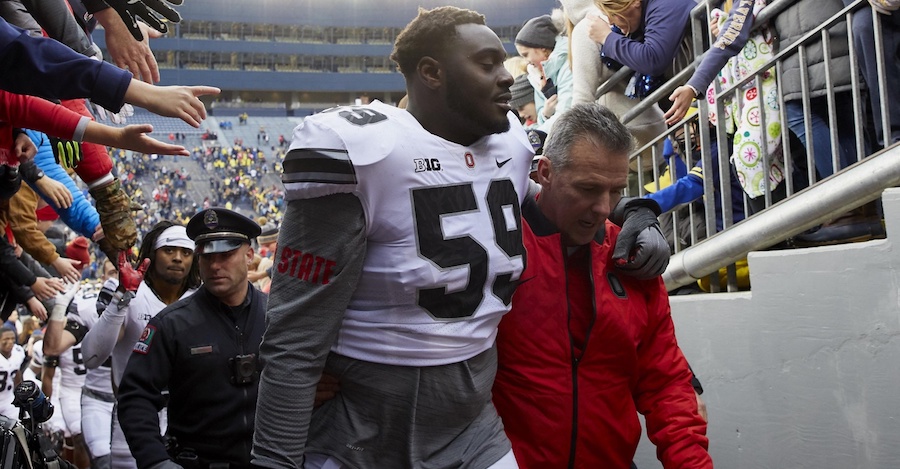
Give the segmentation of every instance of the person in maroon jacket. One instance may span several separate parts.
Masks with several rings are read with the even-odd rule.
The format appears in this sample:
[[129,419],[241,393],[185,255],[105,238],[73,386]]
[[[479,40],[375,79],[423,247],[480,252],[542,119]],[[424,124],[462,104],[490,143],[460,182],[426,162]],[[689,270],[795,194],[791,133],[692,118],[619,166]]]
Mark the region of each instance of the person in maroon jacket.
[[593,103],[577,105],[561,116],[547,142],[537,170],[540,194],[530,194],[522,204],[523,238],[528,257],[527,268],[521,278],[525,285],[514,293],[511,311],[501,321],[497,340],[498,369],[492,397],[521,468],[629,468],[642,432],[637,413],[645,415],[649,435],[665,468],[712,468],[704,419],[700,416],[688,364],[677,344],[666,290],[660,277],[644,280],[619,273],[613,260],[613,250],[621,229],[608,220],[627,186],[628,156],[633,144],[629,132],[608,109]]

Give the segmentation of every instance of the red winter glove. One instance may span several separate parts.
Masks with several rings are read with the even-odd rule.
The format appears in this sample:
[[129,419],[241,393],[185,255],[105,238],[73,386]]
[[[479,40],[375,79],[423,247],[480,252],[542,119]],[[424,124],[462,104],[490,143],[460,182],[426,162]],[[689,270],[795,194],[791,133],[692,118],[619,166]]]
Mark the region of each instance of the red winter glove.
[[134,293],[138,288],[150,263],[150,259],[145,259],[136,271],[130,262],[126,258],[126,253],[120,250],[118,258],[119,282],[119,286],[126,291]]

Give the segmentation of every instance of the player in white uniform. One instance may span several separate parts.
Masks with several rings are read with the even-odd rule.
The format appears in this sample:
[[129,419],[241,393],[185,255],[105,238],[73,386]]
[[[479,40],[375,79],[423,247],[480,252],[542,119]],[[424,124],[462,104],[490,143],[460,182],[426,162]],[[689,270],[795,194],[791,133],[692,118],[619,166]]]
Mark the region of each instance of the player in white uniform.
[[[42,344],[43,359],[42,363],[41,386],[44,393],[56,407],[53,424],[59,425],[66,440],[64,457],[80,467],[86,466],[90,459],[87,448],[82,437],[80,397],[85,378],[86,371],[84,367],[79,344],[85,333],[83,326],[67,317],[68,311],[77,311],[79,300],[82,304],[87,303],[95,310],[94,305],[99,288],[98,284],[86,284],[82,290],[82,284],[71,284],[65,291],[57,295],[49,316]],[[92,299],[84,300],[85,295]]]
[[0,414],[12,419],[18,419],[19,415],[19,410],[12,404],[14,397],[14,388],[21,380],[20,371],[26,356],[24,350],[20,345],[16,344],[16,332],[8,327],[0,327]]
[[[187,237],[184,227],[168,221],[161,221],[143,239],[139,255],[140,261],[149,260],[145,277],[139,268],[137,272],[121,256],[119,262],[120,284],[115,296],[106,310],[84,338],[82,349],[85,364],[89,369],[101,366],[108,358],[112,358],[113,382],[117,388],[136,343],[149,320],[168,305],[195,292],[200,282],[197,268],[193,261],[194,242]],[[111,445],[112,467],[118,468],[137,467],[114,413]],[[161,414],[161,432],[166,431],[164,410]]]
[[[59,398],[58,414],[64,419],[66,437],[73,436],[76,465],[85,466],[89,457],[93,467],[109,467],[110,433],[114,400],[112,390],[109,362],[89,372],[84,365],[81,349],[81,342],[87,332],[96,322],[99,316],[98,299],[102,291],[100,283],[89,283],[82,288],[68,305],[64,329],[56,315],[55,307],[45,335],[54,339],[57,349],[64,349],[53,361],[58,366],[49,368],[50,356],[45,361],[42,388],[46,394]],[[115,275],[116,270],[106,262],[104,268],[106,275]],[[114,290],[117,283],[113,278],[109,280]],[[59,380],[52,379],[56,376]]]
[[[111,360],[107,360],[97,368],[87,369],[81,397],[82,419],[82,433],[91,457],[91,469],[108,469],[111,465],[110,448],[112,421],[115,399],[112,387],[111,368]],[[103,286],[97,296],[93,313],[86,307],[77,311],[77,319],[70,310],[69,318],[79,322],[87,332],[94,326],[112,298],[114,292],[118,286],[117,270],[111,261],[105,260],[103,267]]]
[[[491,401],[491,387],[496,369],[495,335],[525,264],[519,207],[526,190],[533,149],[508,105],[513,78],[502,65],[507,53],[477,12],[446,7],[420,13],[398,38],[393,57],[406,77],[409,105],[406,111],[376,102],[368,106],[335,109],[306,119],[295,131],[283,175],[288,206],[280,232],[267,315],[268,327],[259,353],[266,364],[261,376],[253,462],[264,467],[303,467],[321,467],[417,467],[516,468],[511,448]],[[312,413],[313,394],[323,368],[341,379],[341,393]]]
[[[81,391],[81,428],[85,443],[91,456],[91,469],[106,469],[110,467],[110,441],[112,437],[112,415],[116,400],[112,387],[112,360],[108,360],[96,368],[88,369],[84,377],[84,386]],[[107,261],[104,265],[104,277],[108,277],[98,295],[91,311],[87,305],[76,312],[69,311],[69,319],[81,325],[85,332],[91,330],[100,318],[100,314],[105,310],[119,282],[115,277],[116,271],[111,262]]]

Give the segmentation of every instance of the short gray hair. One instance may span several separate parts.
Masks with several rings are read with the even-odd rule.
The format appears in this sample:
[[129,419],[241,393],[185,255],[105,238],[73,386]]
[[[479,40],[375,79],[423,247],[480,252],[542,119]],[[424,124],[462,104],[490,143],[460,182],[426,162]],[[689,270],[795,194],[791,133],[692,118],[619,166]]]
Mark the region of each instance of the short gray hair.
[[634,141],[630,132],[610,109],[595,103],[577,104],[558,117],[544,146],[543,156],[549,160],[557,170],[565,168],[570,163],[570,155],[572,147],[581,140],[585,139],[613,153],[630,153],[634,147]]

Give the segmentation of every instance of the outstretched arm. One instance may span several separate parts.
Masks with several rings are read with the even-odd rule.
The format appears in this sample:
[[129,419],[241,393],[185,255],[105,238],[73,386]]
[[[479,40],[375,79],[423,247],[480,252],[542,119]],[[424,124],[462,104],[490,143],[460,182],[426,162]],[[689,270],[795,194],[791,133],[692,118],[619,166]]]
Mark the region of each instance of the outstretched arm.
[[127,314],[130,301],[142,281],[150,261],[146,258],[137,270],[133,269],[124,252],[120,252],[117,263],[119,274],[119,289],[96,323],[85,336],[82,342],[82,353],[86,367],[92,369],[101,366],[111,355],[116,344],[122,338],[124,321]]
[[754,24],[755,14],[753,10],[755,4],[754,0],[741,0],[734,4],[726,19],[722,22],[725,14],[721,10],[715,9],[710,20],[711,30],[716,31],[716,40],[705,55],[694,73],[685,85],[680,86],[670,95],[669,100],[673,101],[673,105],[665,114],[667,124],[673,125],[679,122],[687,112],[693,98],[700,98],[714,78],[730,59],[740,52],[748,40]]
[[0,18],[0,67],[4,72],[0,74],[0,88],[14,93],[35,95],[50,99],[71,99],[89,97],[95,102],[110,110],[117,111],[121,108],[126,89],[132,79],[131,74],[113,65],[86,57],[51,39],[31,36],[25,31],[15,27]]
[[163,116],[181,119],[190,125],[199,128],[201,123],[207,116],[205,107],[198,97],[206,95],[216,95],[221,92],[218,88],[206,86],[155,86],[133,79],[125,94],[125,101]]
[[164,143],[145,135],[153,131],[153,127],[149,124],[131,125],[121,128],[112,127],[89,120],[84,133],[84,141],[121,149],[128,149],[148,154],[166,154],[186,156],[191,155],[183,146]]

